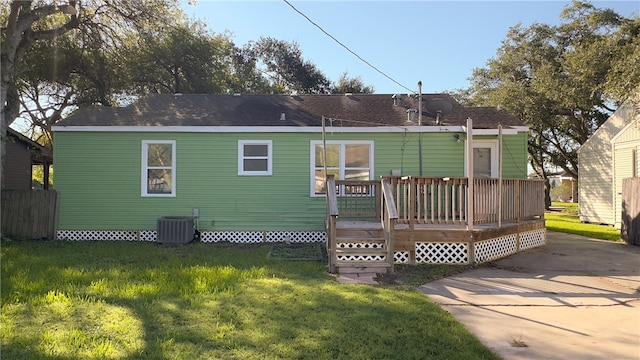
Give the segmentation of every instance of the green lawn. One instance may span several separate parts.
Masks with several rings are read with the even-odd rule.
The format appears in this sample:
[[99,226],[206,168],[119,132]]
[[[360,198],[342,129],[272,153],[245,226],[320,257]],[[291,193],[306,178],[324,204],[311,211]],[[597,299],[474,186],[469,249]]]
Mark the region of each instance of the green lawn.
[[1,353],[3,359],[380,359],[497,359],[494,355],[449,314],[441,309],[413,287],[393,287],[339,284],[326,271],[326,261],[286,261],[267,258],[269,245],[201,244],[171,246],[137,242],[3,242],[1,250]]
[[578,204],[564,203],[557,203],[553,202],[552,206],[557,207],[563,207],[562,211],[558,212],[547,212],[545,215],[545,221],[547,230],[575,234],[603,240],[614,241],[620,241],[620,232],[613,227],[605,225],[581,223],[578,216]]

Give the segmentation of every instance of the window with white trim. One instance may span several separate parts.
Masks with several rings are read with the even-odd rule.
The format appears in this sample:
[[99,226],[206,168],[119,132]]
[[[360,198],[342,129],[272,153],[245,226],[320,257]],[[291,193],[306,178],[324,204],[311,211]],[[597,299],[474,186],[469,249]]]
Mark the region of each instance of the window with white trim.
[[175,140],[142,140],[141,196],[146,197],[172,197],[176,195],[176,176],[176,144]]
[[370,180],[373,176],[373,141],[326,141],[326,161],[324,145],[322,141],[311,141],[311,196],[321,196],[325,194],[324,182],[327,174],[333,175],[335,179],[346,180]]
[[238,175],[272,175],[272,140],[238,140]]

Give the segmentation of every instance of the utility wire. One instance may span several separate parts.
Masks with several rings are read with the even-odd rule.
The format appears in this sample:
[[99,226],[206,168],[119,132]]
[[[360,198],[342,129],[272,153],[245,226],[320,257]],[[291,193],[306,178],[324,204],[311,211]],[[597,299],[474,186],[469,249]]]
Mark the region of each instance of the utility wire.
[[308,21],[337,43],[370,67],[396,84],[412,93],[415,91],[405,86],[394,79],[364,59],[326,31],[307,16],[295,7],[287,0],[283,0],[286,4],[290,6],[291,8],[302,16]]

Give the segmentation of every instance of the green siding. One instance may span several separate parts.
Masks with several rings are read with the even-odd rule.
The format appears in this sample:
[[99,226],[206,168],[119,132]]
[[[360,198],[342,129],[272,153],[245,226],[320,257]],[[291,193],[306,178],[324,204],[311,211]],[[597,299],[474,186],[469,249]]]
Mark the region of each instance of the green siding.
[[[199,226],[203,230],[231,230],[254,231],[285,230],[300,231],[323,230],[325,218],[325,198],[310,196],[310,140],[322,140],[322,134],[262,133],[163,133],[55,132],[55,186],[60,195],[59,230],[155,230],[157,218],[161,216],[191,215],[193,208],[200,208]],[[374,140],[374,176],[390,175],[392,169],[401,169],[403,175],[419,175],[419,134],[410,133],[349,134],[339,133],[327,133],[326,140]],[[142,140],[176,140],[176,198],[141,197],[141,152]],[[424,133],[422,137],[422,175],[427,176],[464,176],[464,142],[457,143],[452,133]],[[273,176],[237,176],[237,141],[241,140],[273,140]],[[505,136],[504,177],[526,177],[526,133],[515,136]]]

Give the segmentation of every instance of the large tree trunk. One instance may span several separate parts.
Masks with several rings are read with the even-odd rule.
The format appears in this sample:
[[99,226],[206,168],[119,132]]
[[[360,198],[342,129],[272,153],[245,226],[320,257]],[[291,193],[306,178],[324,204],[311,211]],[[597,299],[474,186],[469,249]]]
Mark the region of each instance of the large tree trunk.
[[[75,1],[71,0],[67,4],[61,5],[49,4],[32,8],[32,0],[11,1],[9,14],[7,21],[4,40],[0,49],[0,158],[0,188],[2,187],[4,175],[3,165],[6,152],[5,145],[5,139],[8,126],[14,122],[18,115],[20,107],[19,96],[16,82],[21,70],[19,66],[22,56],[33,42],[42,39],[51,39],[61,35],[79,26]],[[62,25],[55,28],[33,31],[32,25],[42,19],[52,15],[61,13],[71,15],[68,21]]]

